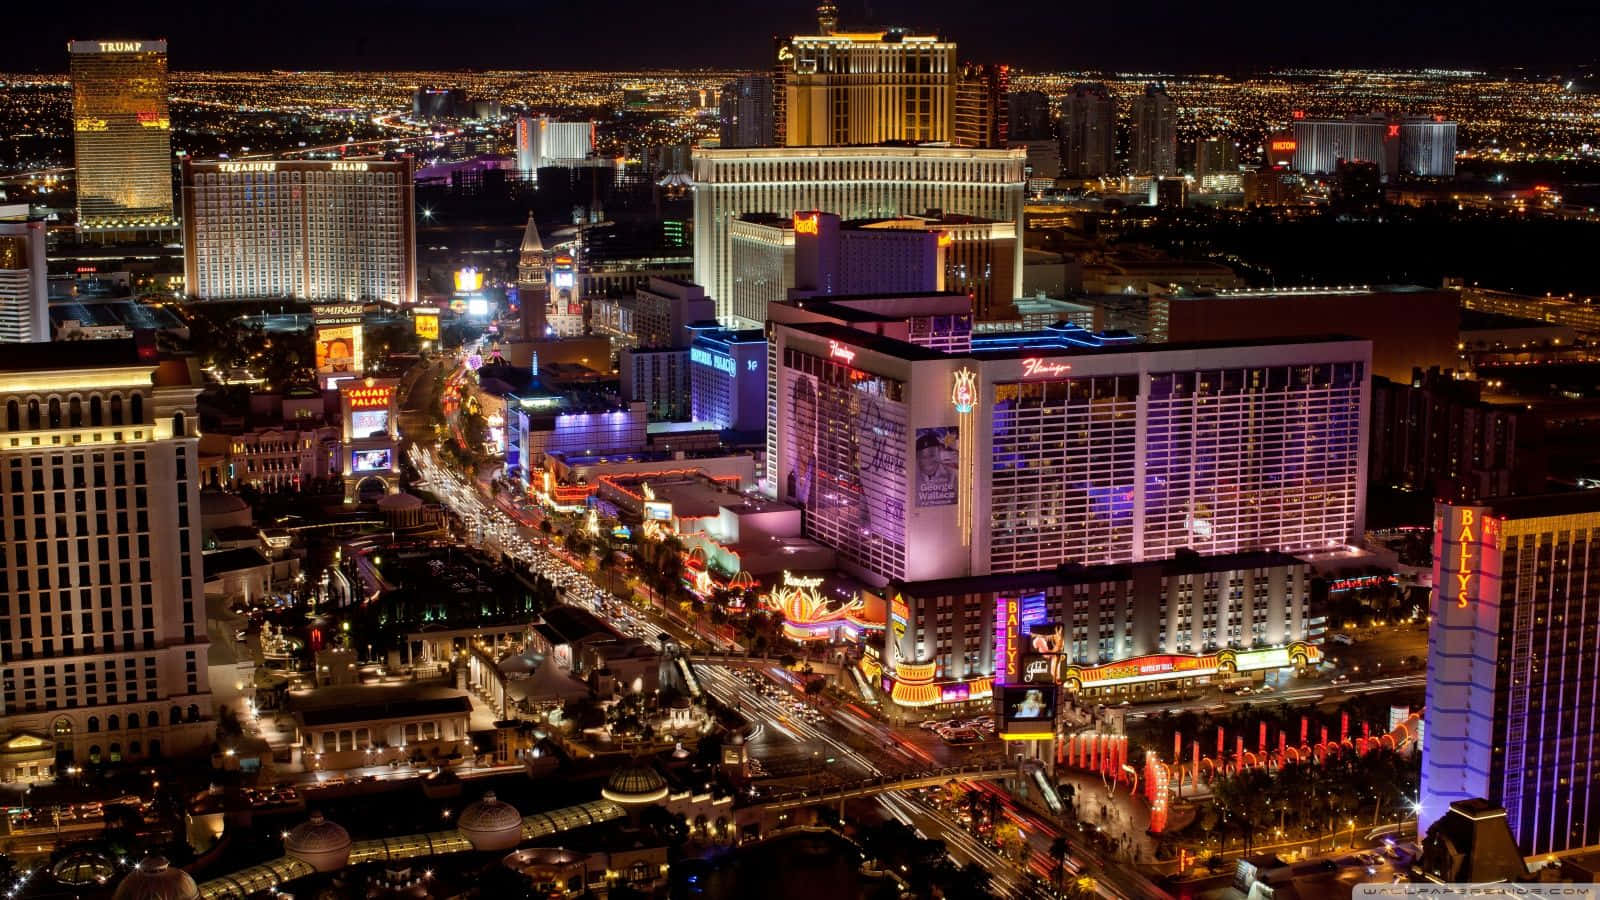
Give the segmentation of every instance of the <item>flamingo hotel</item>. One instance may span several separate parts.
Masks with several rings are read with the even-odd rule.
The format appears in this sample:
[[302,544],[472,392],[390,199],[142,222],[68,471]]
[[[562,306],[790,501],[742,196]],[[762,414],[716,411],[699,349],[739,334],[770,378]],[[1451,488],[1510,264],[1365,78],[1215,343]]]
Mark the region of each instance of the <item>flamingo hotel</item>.
[[1371,344],[1344,337],[1148,345],[1067,325],[1026,333],[974,334],[962,346],[929,346],[879,316],[827,317],[772,305],[766,494],[801,509],[804,536],[835,550],[839,570],[866,586],[879,626],[863,630],[862,681],[900,706],[927,706],[976,700],[1049,669],[1050,682],[1102,697],[1161,691],[1317,662],[1322,620],[1310,600],[1310,561],[1355,553],[1363,528]]

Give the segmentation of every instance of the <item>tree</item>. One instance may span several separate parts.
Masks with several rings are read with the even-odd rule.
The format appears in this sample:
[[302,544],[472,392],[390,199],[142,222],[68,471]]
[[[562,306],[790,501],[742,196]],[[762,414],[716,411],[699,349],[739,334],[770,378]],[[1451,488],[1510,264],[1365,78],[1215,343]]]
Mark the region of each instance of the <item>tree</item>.
[[1057,836],[1052,842],[1047,852],[1050,862],[1051,883],[1058,892],[1061,890],[1066,870],[1066,864],[1069,854],[1069,846],[1064,836]]

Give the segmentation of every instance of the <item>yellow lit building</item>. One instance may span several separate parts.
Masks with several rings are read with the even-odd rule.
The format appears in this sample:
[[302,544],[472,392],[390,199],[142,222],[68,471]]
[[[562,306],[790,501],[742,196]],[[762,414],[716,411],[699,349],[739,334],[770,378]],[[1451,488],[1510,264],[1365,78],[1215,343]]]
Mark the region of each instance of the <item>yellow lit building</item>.
[[87,237],[115,237],[170,230],[175,227],[168,101],[167,45],[164,40],[136,41],[75,40],[69,43],[70,71],[73,90],[73,121],[79,231]]

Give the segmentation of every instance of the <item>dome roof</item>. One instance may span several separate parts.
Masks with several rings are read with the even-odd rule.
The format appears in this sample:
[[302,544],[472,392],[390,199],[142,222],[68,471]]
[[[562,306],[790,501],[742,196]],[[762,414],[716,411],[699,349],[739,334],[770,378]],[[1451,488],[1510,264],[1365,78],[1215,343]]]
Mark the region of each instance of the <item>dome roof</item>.
[[141,861],[120,883],[113,894],[113,900],[197,900],[199,893],[196,883],[190,875],[182,870],[171,867],[167,859],[159,856],[150,856]]
[[476,850],[505,850],[516,846],[520,842],[522,834],[522,817],[518,810],[509,804],[499,801],[493,790],[485,793],[481,799],[467,806],[458,817],[457,824],[459,829]]
[[320,812],[313,812],[307,822],[300,824],[290,831],[284,842],[286,854],[301,860],[321,872],[331,871],[343,867],[347,862],[351,841],[348,832],[341,826],[324,818]]
[[380,510],[407,510],[419,508],[424,504],[421,499],[413,495],[404,492],[400,493],[387,494],[378,501],[377,505]]
[[116,874],[116,866],[106,855],[91,849],[77,849],[69,852],[50,866],[50,873],[59,882],[73,886],[105,883]]
[[201,515],[208,516],[226,515],[248,510],[250,505],[239,496],[221,491],[202,491],[200,497]]
[[606,786],[602,791],[603,798],[622,804],[647,804],[659,802],[667,797],[667,782],[647,761],[636,760],[628,765],[618,769],[609,778]]

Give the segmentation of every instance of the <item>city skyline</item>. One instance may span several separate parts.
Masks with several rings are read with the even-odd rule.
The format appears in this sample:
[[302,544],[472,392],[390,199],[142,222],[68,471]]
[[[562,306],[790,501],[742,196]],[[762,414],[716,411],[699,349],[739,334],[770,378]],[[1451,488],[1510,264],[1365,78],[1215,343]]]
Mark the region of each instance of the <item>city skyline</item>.
[[[750,15],[728,15],[728,6],[703,0],[669,7],[632,0],[609,4],[592,22],[578,17],[558,25],[576,30],[593,27],[600,45],[583,41],[529,41],[541,26],[511,9],[478,1],[434,9],[415,3],[399,15],[371,4],[349,4],[333,9],[300,1],[266,7],[192,8],[166,2],[133,7],[105,2],[86,3],[70,21],[43,7],[13,11],[17,31],[33,38],[14,47],[5,68],[26,72],[60,71],[59,47],[90,29],[97,37],[166,38],[174,43],[174,70],[300,68],[360,71],[413,66],[480,69],[502,68],[733,67],[764,68],[772,35],[814,32],[816,9],[804,0],[752,7]],[[1595,12],[1552,0],[1504,7],[1473,3],[1474,10],[1436,0],[1402,5],[1348,4],[1332,19],[1313,10],[1277,10],[1271,17],[1162,0],[1150,3],[1141,18],[1145,32],[1130,41],[1119,9],[1080,7],[1053,29],[1058,10],[1038,0],[988,6],[942,2],[849,3],[839,7],[840,30],[898,27],[936,32],[961,44],[963,57],[1035,69],[1128,67],[1173,72],[1231,72],[1258,66],[1331,66],[1496,68],[1515,65],[1562,72],[1595,67],[1594,53],[1584,40],[1595,27]],[[322,26],[303,28],[309,16]]]

